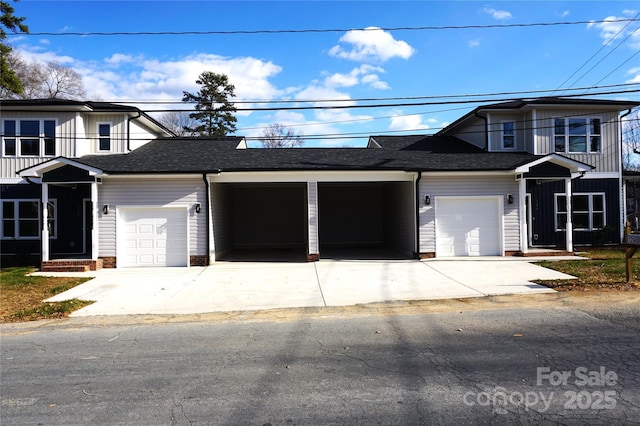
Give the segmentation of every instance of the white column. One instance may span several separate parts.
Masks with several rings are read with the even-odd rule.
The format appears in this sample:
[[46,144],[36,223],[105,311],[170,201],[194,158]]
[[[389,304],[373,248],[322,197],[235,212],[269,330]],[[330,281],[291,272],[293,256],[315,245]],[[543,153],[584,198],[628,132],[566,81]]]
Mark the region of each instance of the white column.
[[214,229],[214,220],[213,222],[214,207],[218,207],[213,205],[213,195],[211,189],[212,182],[211,181],[211,176],[207,175],[206,179],[207,183],[206,182],[207,188],[205,188],[206,193],[209,194],[208,199],[209,204],[206,210],[208,225],[208,237],[209,245],[207,248],[209,259],[209,264],[212,265],[216,260],[216,245]]
[[319,255],[318,217],[318,198],[317,181],[307,181],[307,188],[308,210],[308,256],[313,257]]
[[42,214],[41,241],[42,261],[46,261],[50,260],[50,245],[48,225],[48,205],[49,201],[48,186],[50,186],[46,183],[41,183],[42,191]]
[[520,248],[521,252],[526,254],[528,251],[528,228],[526,204],[526,180],[523,176],[519,182],[519,203],[520,225]]
[[567,213],[566,228],[566,251],[573,252],[573,237],[572,214],[572,183],[571,178],[565,178],[565,186],[566,208]]
[[98,211],[99,207],[98,202],[98,186],[97,182],[92,182],[91,187],[92,222],[91,239],[91,256],[92,260],[97,260],[99,253],[99,236],[98,215]]

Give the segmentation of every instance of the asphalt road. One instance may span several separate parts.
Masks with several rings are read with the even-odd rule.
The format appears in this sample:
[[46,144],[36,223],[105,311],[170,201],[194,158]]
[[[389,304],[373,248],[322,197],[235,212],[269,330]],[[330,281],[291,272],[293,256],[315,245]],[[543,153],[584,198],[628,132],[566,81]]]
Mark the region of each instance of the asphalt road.
[[347,424],[365,425],[458,424],[636,424],[640,418],[640,304],[604,303],[598,304],[535,303],[515,308],[488,304],[485,308],[465,309],[455,305],[443,312],[403,314],[403,310],[362,315],[319,314],[278,319],[144,323],[146,318],[134,318],[123,323],[66,321],[3,327],[1,345],[1,424],[30,424],[63,425],[84,424],[188,425],[193,424],[308,425]]

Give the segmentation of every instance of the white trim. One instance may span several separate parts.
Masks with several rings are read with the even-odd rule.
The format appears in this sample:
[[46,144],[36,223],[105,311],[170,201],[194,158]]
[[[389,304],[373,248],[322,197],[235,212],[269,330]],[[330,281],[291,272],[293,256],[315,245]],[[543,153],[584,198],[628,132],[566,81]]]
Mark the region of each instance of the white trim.
[[533,108],[531,111],[532,117],[532,121],[531,125],[532,131],[532,141],[533,147],[532,151],[534,155],[538,155],[538,132],[537,113],[537,109]]
[[492,129],[491,114],[490,112],[487,112],[485,117],[486,119],[486,128],[485,130],[487,134],[487,142],[486,140],[487,145],[486,149],[488,152],[492,152],[494,150],[492,149],[493,143],[493,132],[490,130]]
[[[603,230],[607,225],[606,192],[597,191],[595,192],[576,192],[572,193],[571,197],[582,196],[588,196],[588,211],[586,211],[589,215],[589,228],[573,228],[574,231],[589,232]],[[566,193],[554,193],[554,231],[564,231],[564,229],[558,227],[557,214],[562,213],[568,215],[568,212],[558,212],[558,197],[560,196],[567,197]],[[603,213],[603,224],[602,228],[593,228],[593,213]],[[593,206],[593,195],[601,195],[602,197],[603,207],[601,211],[594,211]],[[577,212],[572,205],[572,215]],[[580,211],[580,213],[586,213],[584,211]]]
[[415,180],[416,172],[394,171],[270,171],[260,172],[257,171],[253,172],[223,172],[219,174],[208,175],[213,183],[262,183],[305,182],[315,181],[318,182],[368,182],[411,181]]
[[[501,120],[500,125],[500,134],[501,150],[506,151],[515,151],[517,147],[517,128],[515,120]],[[504,127],[505,123],[512,123],[513,127],[513,134],[511,135],[513,138],[513,147],[505,147],[504,141],[505,135],[505,131]]]
[[[96,140],[95,152],[100,153],[112,153],[113,151],[113,122],[109,121],[100,121],[96,123],[96,137],[95,142]],[[100,140],[102,137],[100,133],[100,125],[108,125],[109,129],[109,150],[104,150],[100,148]],[[126,121],[126,117],[125,115],[124,121]]]
[[616,172],[586,172],[582,177],[581,179],[617,179],[621,178],[621,174]]
[[41,177],[42,174],[61,167],[65,165],[70,165],[87,171],[90,176],[101,176],[105,173],[100,169],[80,163],[71,159],[64,157],[58,157],[24,169],[18,172],[21,177]]
[[490,170],[488,171],[460,171],[424,172],[423,171],[422,176],[441,177],[450,177],[455,176],[459,177],[472,176],[470,177],[479,176],[514,176],[514,170],[500,171]]
[[543,163],[547,162],[551,162],[558,165],[565,167],[569,169],[573,172],[586,172],[590,171],[594,168],[583,163],[567,158],[555,153],[552,153],[526,164],[520,166],[515,169],[515,173],[525,173],[529,172],[531,168]]
[[21,178],[0,178],[0,184],[5,184],[9,185],[16,184],[26,184],[30,183],[25,179]]

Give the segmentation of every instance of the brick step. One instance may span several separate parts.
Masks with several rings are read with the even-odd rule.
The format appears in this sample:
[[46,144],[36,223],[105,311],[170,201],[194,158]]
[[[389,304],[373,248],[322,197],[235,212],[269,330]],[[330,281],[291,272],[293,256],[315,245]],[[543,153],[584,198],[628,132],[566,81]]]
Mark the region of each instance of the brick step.
[[41,269],[42,272],[86,272],[90,271],[90,265],[49,265],[47,266],[42,266]]

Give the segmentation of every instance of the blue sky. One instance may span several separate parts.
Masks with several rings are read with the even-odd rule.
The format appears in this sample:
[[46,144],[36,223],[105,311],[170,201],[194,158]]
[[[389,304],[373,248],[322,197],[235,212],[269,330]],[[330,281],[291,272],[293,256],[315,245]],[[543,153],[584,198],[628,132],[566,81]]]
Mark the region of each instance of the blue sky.
[[[22,56],[35,61],[57,60],[81,73],[89,99],[135,104],[142,109],[167,109],[170,104],[136,104],[142,101],[170,102],[181,101],[183,91],[197,92],[196,77],[203,71],[226,73],[235,86],[238,100],[340,100],[342,105],[363,105],[358,99],[545,91],[531,96],[551,94],[554,89],[640,83],[640,22],[596,22],[636,17],[640,11],[639,2],[613,1],[421,1],[399,2],[373,1],[340,2],[272,1],[88,1],[22,0],[14,5],[16,16],[24,16],[32,35],[10,35],[9,42]],[[238,113],[237,134],[251,137],[260,136],[264,127],[277,122],[302,132],[306,136],[335,135],[306,141],[305,146],[363,146],[369,134],[433,133],[478,105],[478,103],[343,109],[258,111]],[[259,34],[137,35],[51,35],[38,33],[155,32],[225,32],[271,30],[332,30],[336,31]],[[572,22],[582,21],[595,23],[500,28],[495,25]],[[401,30],[397,28],[444,27],[482,26],[486,28]],[[612,95],[608,98],[640,101],[636,85],[636,93]],[[348,139],[344,134],[360,133],[365,137]],[[291,105],[328,105],[317,103],[286,104]],[[241,107],[266,106],[248,103]]]

